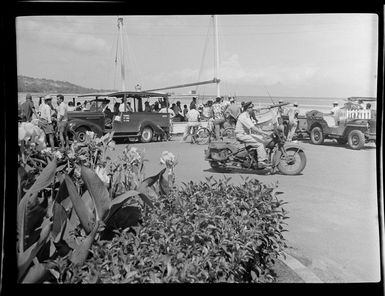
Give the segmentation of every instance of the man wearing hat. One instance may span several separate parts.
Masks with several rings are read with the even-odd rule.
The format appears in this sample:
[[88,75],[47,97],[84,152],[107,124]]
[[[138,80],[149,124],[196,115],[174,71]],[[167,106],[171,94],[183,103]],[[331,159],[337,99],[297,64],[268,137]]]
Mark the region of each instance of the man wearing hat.
[[292,107],[291,106],[288,110],[288,127],[289,129],[287,139],[288,142],[291,142],[292,140],[298,125],[298,115],[299,113],[298,104],[299,103],[295,102]]
[[335,125],[338,125],[339,124],[340,110],[340,106],[339,108],[338,103],[336,100],[334,103],[333,101],[333,106],[329,114],[333,116],[334,117]]
[[52,97],[50,95],[46,95],[48,96],[45,96],[44,101],[40,106],[40,113],[39,126],[49,138],[49,142],[51,147],[53,148],[54,146],[54,142],[53,135],[54,131],[52,123],[51,111],[51,107],[47,104],[52,101]]
[[[255,126],[251,119],[251,115],[254,111],[253,110],[254,105],[250,102],[248,102],[243,105],[244,110],[239,116],[235,128],[235,136],[238,141],[249,144],[250,145],[256,147],[258,156],[258,164],[259,168],[263,168],[269,165],[265,149],[263,142],[263,136],[269,136],[269,133],[265,132],[261,129],[259,127]],[[251,134],[252,131],[257,134]]]
[[223,125],[225,121],[224,111],[221,104],[222,100],[222,98],[221,97],[217,97],[215,102],[212,106],[214,123],[215,132],[216,140],[219,141],[220,137],[220,131],[223,127]]

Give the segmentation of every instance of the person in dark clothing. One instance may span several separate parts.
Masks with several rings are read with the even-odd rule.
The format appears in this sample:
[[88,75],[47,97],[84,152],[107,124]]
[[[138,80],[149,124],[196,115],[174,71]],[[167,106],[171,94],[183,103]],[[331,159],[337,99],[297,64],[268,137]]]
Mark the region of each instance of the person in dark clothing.
[[32,120],[32,116],[34,113],[37,119],[38,117],[38,116],[35,109],[31,94],[27,94],[26,96],[26,100],[21,106],[21,120],[25,122],[29,122]]
[[82,106],[80,102],[78,102],[76,107],[75,111],[82,111]]
[[191,110],[193,106],[196,110],[197,108],[197,98],[195,97],[193,97],[191,102],[190,103],[190,110]]

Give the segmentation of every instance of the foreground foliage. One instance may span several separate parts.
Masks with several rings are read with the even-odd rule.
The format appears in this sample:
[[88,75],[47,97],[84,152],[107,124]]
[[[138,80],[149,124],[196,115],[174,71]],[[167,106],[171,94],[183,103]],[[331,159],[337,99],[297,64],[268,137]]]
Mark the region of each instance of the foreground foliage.
[[207,179],[206,182],[184,184],[182,188],[154,202],[154,208],[139,227],[127,229],[121,232],[111,241],[98,240],[91,250],[92,255],[83,266],[66,265],[62,260],[56,264],[62,276],[59,281],[69,283],[153,283],[162,282],[167,283],[176,282],[203,283],[226,282],[274,282],[274,274],[271,269],[274,262],[281,255],[286,245],[283,235],[285,225],[284,221],[287,217],[286,212],[281,206],[286,203],[276,197],[280,193],[275,191],[275,186],[265,186],[255,179],[245,179],[241,186],[232,185],[229,179]]
[[237,186],[232,183],[230,178],[215,179],[209,178],[198,183],[190,182],[178,188],[175,184],[174,168],[178,161],[172,153],[164,151],[159,161],[166,167],[155,176],[145,177],[143,152],[127,145],[117,160],[111,160],[106,155],[107,150],[115,148],[112,133],[97,139],[93,133],[88,133],[85,143],[74,142],[68,151],[55,151],[40,148],[27,142],[19,159],[18,190],[18,282],[25,283],[46,282],[69,283],[108,283],[205,282],[274,282],[274,274],[271,269],[275,259],[281,256],[286,245],[283,235],[287,212],[281,206],[286,203],[278,198],[277,185],[265,185],[254,179],[244,179],[242,184]]

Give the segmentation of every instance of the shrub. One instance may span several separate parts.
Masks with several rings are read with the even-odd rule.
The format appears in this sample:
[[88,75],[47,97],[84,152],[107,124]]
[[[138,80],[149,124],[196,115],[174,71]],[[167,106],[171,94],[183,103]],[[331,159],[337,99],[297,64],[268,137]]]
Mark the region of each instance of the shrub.
[[281,206],[286,203],[277,198],[276,185],[265,185],[254,179],[245,178],[240,186],[232,185],[229,177],[217,180],[210,178],[198,183],[190,182],[178,189],[174,189],[167,197],[160,198],[154,202],[154,209],[149,213],[141,226],[123,230],[111,241],[98,240],[91,249],[92,256],[81,266],[66,265],[62,262],[58,269],[61,274],[60,282],[75,283],[152,283],[162,282],[167,283],[175,282],[204,283],[227,282],[274,282],[274,274],[271,269],[275,259],[281,256],[286,244],[283,235],[287,213]]

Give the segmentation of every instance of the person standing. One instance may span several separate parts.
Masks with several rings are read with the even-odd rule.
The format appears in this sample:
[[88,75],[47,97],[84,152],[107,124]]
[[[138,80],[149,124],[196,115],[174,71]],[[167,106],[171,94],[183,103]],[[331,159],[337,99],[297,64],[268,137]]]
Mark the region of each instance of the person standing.
[[[251,114],[254,112],[253,109],[254,106],[251,101],[244,104],[244,110],[239,116],[235,128],[235,136],[237,140],[243,143],[246,143],[256,148],[257,152],[258,166],[260,168],[264,168],[269,164],[267,159],[267,155],[265,149],[263,136],[269,136],[269,133],[265,132],[260,128],[254,125],[251,119]],[[251,134],[252,131],[257,134]]]
[[241,108],[235,103],[235,99],[234,98],[230,98],[230,105],[226,108],[225,113],[225,114],[229,121],[232,126],[236,124],[237,119],[241,112]]
[[212,106],[213,114],[213,124],[214,124],[216,140],[219,141],[221,137],[220,136],[221,129],[223,128],[223,125],[225,121],[224,113],[221,102],[223,100],[219,97],[217,97],[215,102]]
[[288,130],[289,128],[287,139],[288,142],[291,142],[292,140],[298,125],[298,115],[299,113],[298,104],[299,103],[295,102],[292,107],[288,109]]
[[38,116],[33,103],[31,94],[28,94],[27,93],[25,102],[21,105],[21,120],[25,122],[30,122],[32,119],[32,115],[34,114],[38,119]]
[[68,111],[68,107],[64,102],[64,96],[60,94],[58,95],[57,96],[57,104],[58,106],[57,111],[58,109],[57,116],[57,124],[59,135],[61,146],[63,148],[69,148],[68,127],[68,117],[67,113]]
[[185,121],[187,121],[188,120],[186,116],[189,110],[188,109],[186,104],[182,107],[184,107],[183,110],[183,116]]
[[51,148],[54,148],[54,142],[53,135],[54,131],[52,123],[52,116],[51,118],[52,111],[50,106],[48,105],[52,102],[52,97],[50,95],[46,95],[48,96],[45,96],[44,101],[40,106],[40,114],[39,123],[38,125],[44,132],[48,137]]
[[185,131],[183,136],[181,142],[184,142],[187,138],[191,131],[192,130],[194,134],[195,132],[195,128],[200,125],[200,115],[199,111],[196,110],[194,106],[193,107],[193,108],[189,110],[187,114],[186,115],[188,122],[185,128]]
[[196,110],[197,104],[197,98],[195,97],[193,97],[191,102],[190,103],[190,108],[189,108],[191,111],[192,107],[195,107]]

